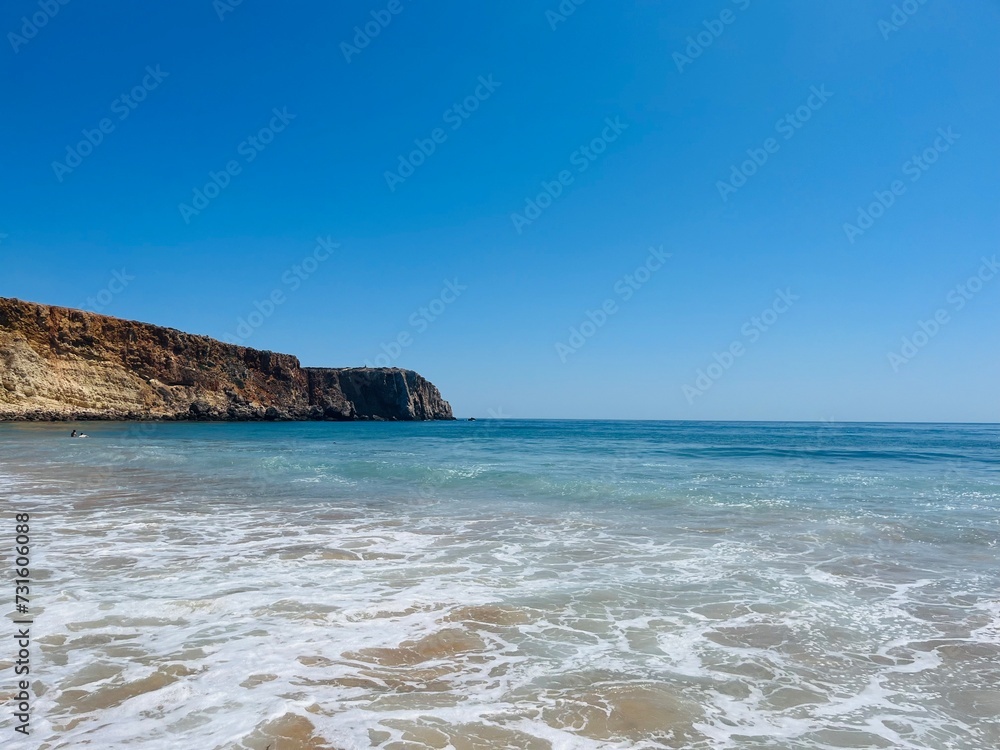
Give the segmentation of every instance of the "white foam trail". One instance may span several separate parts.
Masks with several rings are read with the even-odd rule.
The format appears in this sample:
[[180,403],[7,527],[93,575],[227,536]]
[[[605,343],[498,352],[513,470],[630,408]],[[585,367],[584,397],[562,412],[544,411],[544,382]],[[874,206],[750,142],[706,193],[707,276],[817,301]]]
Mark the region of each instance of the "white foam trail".
[[[123,445],[116,452],[128,467],[89,488],[55,471],[47,477],[0,474],[5,501],[30,508],[38,531],[32,566],[37,574],[35,743],[69,747],[265,747],[277,733],[307,726],[338,748],[450,746],[644,749],[658,747],[753,750],[888,746],[977,750],[1000,743],[1000,728],[986,710],[1000,675],[999,568],[989,547],[941,535],[930,545],[904,513],[807,509],[767,495],[765,477],[734,502],[733,472],[691,479],[700,502],[620,511],[506,498],[490,503],[432,488],[381,496],[363,470],[276,456],[247,484],[182,477],[166,483],[148,464],[169,465],[176,458]],[[495,468],[478,459],[435,474],[469,488]],[[854,472],[822,486],[885,486],[890,480]],[[950,550],[971,549],[981,558],[975,564]],[[11,736],[10,715],[2,715],[0,733]]]

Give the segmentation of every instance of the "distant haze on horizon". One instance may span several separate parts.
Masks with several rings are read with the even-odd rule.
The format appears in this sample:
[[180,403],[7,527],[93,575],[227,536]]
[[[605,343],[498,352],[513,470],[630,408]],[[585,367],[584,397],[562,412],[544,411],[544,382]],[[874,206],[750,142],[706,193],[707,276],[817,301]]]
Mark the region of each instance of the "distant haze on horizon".
[[100,312],[298,356],[305,366],[396,366],[416,370],[436,384],[460,417],[773,421],[1000,422],[1000,186],[999,89],[1000,2],[975,0],[962,4],[890,0],[782,5],[745,0],[685,3],[528,0],[515,7],[385,0],[280,7],[250,2],[196,0],[152,5],[14,0],[0,12],[4,99],[4,212],[0,214],[0,296]]

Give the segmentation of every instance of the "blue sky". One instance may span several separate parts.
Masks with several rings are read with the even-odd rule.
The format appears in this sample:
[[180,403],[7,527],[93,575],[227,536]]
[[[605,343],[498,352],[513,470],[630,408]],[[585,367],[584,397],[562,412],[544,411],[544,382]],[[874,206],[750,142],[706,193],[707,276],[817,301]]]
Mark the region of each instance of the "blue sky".
[[815,3],[526,1],[514,4],[391,1],[290,4],[198,0],[152,3],[13,0],[0,13],[3,100],[0,231],[0,295],[90,309],[299,355],[305,365],[388,364],[416,369],[438,385],[460,415],[590,418],[1000,421],[1000,275],[992,260],[998,254],[1000,2],[843,0]]

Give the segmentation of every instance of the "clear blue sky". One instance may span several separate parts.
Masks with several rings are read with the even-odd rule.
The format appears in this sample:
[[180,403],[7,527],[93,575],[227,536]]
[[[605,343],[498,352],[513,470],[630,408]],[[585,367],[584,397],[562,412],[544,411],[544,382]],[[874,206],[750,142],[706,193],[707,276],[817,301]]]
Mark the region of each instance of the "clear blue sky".
[[[438,385],[460,415],[586,418],[1000,421],[1000,273],[982,262],[1000,253],[999,2],[854,0],[775,4],[756,0],[585,2],[558,18],[559,0],[494,3],[389,1],[276,3],[191,0],[149,3],[13,0],[3,7],[0,242],[0,295],[99,311],[222,338],[244,334],[247,345],[298,354],[305,365],[391,364],[416,369]],[[525,207],[545,184],[556,196],[538,213]],[[195,203],[213,173],[224,188]],[[272,315],[249,317],[277,289]],[[316,238],[330,236],[340,248],[317,251]],[[354,39],[368,21],[378,36]]]

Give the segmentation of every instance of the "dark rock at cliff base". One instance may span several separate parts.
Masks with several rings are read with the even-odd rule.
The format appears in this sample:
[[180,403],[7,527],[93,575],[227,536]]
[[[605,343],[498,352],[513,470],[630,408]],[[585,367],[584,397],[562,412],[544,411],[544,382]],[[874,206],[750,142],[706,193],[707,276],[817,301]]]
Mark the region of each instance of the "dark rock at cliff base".
[[58,421],[76,419],[147,419],[237,421],[260,420],[453,420],[452,410],[435,386],[413,371],[391,368],[302,368],[295,356],[252,349],[170,329],[76,310],[0,298],[0,420]]

